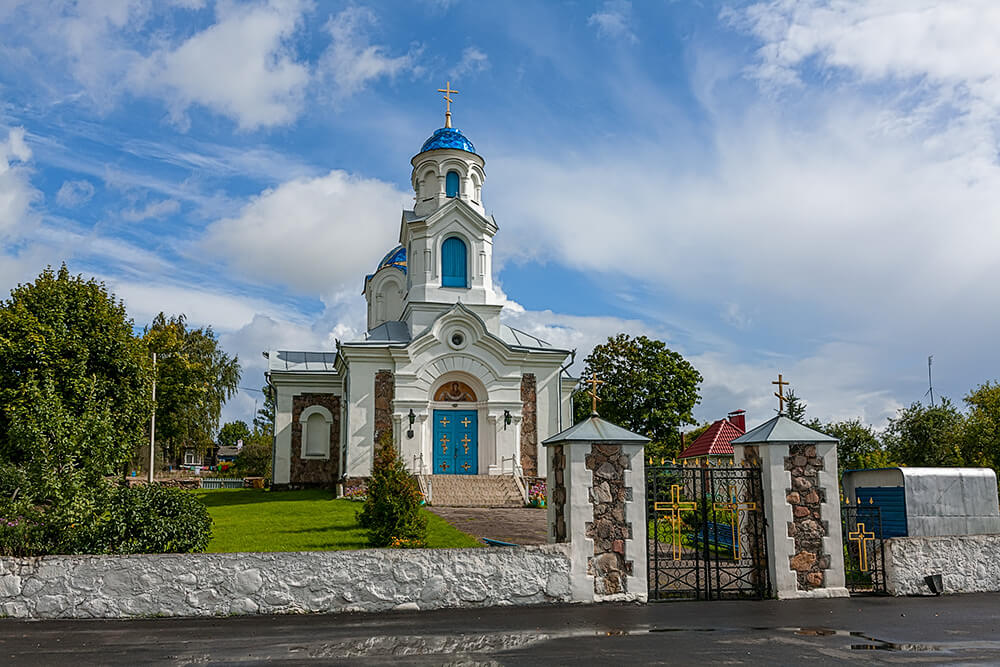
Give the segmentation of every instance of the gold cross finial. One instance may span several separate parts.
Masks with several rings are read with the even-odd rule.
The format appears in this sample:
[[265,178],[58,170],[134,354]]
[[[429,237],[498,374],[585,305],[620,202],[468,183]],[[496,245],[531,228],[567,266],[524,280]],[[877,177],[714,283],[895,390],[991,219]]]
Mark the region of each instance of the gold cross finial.
[[597,385],[606,383],[604,381],[598,380],[596,374],[593,374],[589,380],[584,380],[585,383],[591,385],[591,389],[588,393],[592,396],[592,414],[597,415],[597,402],[600,400],[597,395]]
[[772,385],[778,385],[779,389],[774,394],[779,400],[779,415],[784,414],[784,402],[788,400],[783,391],[783,386],[790,384],[790,383],[783,381],[782,374],[779,373],[777,381],[772,381]]
[[440,92],[444,93],[444,99],[446,102],[445,127],[450,128],[452,127],[450,105],[453,101],[450,96],[452,94],[457,94],[459,91],[450,88],[450,81],[446,83],[446,89],[436,89]]

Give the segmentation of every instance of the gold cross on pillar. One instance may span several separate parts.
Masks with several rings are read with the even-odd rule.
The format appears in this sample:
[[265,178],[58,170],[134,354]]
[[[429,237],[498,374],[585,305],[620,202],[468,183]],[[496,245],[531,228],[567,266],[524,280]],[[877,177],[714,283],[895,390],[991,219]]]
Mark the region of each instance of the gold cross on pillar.
[[860,571],[864,572],[868,572],[868,562],[867,543],[875,540],[875,533],[871,531],[866,531],[866,527],[864,523],[857,523],[855,531],[850,532],[848,536],[849,540],[857,542],[859,550]]
[[446,113],[445,128],[452,128],[450,105],[453,101],[450,96],[452,94],[456,94],[460,91],[450,89],[450,81],[445,84],[447,85],[445,89],[436,89],[440,92],[444,93],[444,99],[446,102]]
[[654,503],[654,510],[658,512],[665,512],[669,513],[665,517],[672,525],[672,537],[674,556],[675,561],[681,560],[681,511],[694,511],[698,505],[694,502],[680,502],[680,485],[671,485],[671,502],[658,502]]
[[597,385],[606,383],[604,381],[598,380],[596,374],[593,374],[589,380],[584,380],[584,384],[591,384],[591,390],[587,392],[592,396],[592,415],[597,415],[597,402],[600,400],[597,395]]
[[757,502],[740,502],[734,489],[730,489],[730,500],[726,502],[717,502],[713,503],[713,509],[718,510],[725,510],[731,512],[730,521],[734,551],[734,560],[739,561],[741,557],[740,546],[740,534],[739,529],[741,512],[758,511]]
[[783,381],[782,374],[779,373],[778,380],[771,383],[779,387],[779,390],[773,394],[779,399],[779,415],[784,414],[784,403],[787,399],[783,392],[783,386],[790,384],[790,383]]

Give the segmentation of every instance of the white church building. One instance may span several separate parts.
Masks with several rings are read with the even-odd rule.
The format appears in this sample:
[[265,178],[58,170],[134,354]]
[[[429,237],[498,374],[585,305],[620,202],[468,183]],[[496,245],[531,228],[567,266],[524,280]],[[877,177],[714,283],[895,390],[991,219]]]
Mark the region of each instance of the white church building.
[[493,242],[499,226],[484,208],[485,161],[461,131],[452,127],[449,110],[444,128],[435,131],[411,160],[414,208],[402,212],[397,244],[362,282],[367,305],[367,333],[363,340],[339,341],[332,351],[269,350],[267,377],[276,394],[273,485],[278,488],[328,484],[371,475],[375,444],[388,430],[409,470],[417,475],[509,475],[546,477],[540,442],[572,424],[571,392],[578,381],[565,372],[573,354],[501,323],[502,301],[493,284]]

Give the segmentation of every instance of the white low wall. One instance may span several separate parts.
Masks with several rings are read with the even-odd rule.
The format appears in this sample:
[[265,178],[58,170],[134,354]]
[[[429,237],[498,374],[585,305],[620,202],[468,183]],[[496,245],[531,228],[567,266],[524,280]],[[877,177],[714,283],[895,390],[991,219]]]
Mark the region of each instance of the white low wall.
[[548,545],[539,547],[216,554],[174,554],[118,556],[51,556],[40,558],[0,558],[0,616],[24,618],[108,618],[359,611],[521,605],[571,601],[570,560],[567,545]]
[[918,595],[931,593],[923,578],[928,575],[942,574],[944,593],[960,593],[1000,591],[1000,560],[997,556],[1000,551],[1000,535],[965,535],[963,536],[913,537],[893,538],[885,541],[886,579],[888,593],[895,595]]

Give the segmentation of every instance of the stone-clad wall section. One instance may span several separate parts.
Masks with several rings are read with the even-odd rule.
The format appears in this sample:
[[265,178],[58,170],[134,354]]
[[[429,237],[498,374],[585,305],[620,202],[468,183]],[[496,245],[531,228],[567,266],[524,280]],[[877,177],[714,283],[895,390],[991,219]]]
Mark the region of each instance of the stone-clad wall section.
[[1000,588],[1000,535],[965,535],[961,536],[911,537],[893,538],[885,541],[886,575],[887,591],[896,596],[930,594],[930,590],[924,582],[924,576],[941,573],[944,593],[998,592]]
[[[330,393],[308,393],[293,396],[293,405],[291,431],[290,474],[289,481],[291,486],[333,486],[339,477],[340,447],[340,398]],[[302,411],[313,405],[319,405],[330,411],[333,420],[330,426],[330,459],[307,459],[302,457],[302,425],[299,421]]]
[[374,382],[374,444],[376,451],[383,434],[387,432],[391,435],[393,431],[392,412],[392,404],[394,397],[394,377],[392,372],[388,370],[379,370],[376,374]]
[[550,528],[555,543],[564,543],[568,541],[567,531],[566,502],[567,498],[566,487],[566,458],[563,445],[554,445],[552,449],[552,463],[550,472],[551,492],[548,501],[553,507],[553,519]]
[[537,394],[536,375],[529,373],[522,375],[520,395],[522,403],[522,418],[520,426],[520,463],[522,467],[524,476],[529,478],[537,476],[538,472],[537,457],[538,448],[537,409]]
[[825,491],[819,482],[819,471],[823,469],[823,458],[817,455],[816,446],[811,444],[791,444],[789,448],[789,456],[785,457],[784,468],[790,472],[791,488],[786,490],[786,500],[792,508],[793,520],[788,526],[788,536],[794,538],[795,552],[790,558],[790,567],[795,572],[799,590],[808,590],[823,587],[825,579],[824,571],[830,568],[830,555],[823,553],[823,540],[827,535],[828,526],[821,515],[821,503],[825,502]]
[[318,612],[371,611],[538,604],[571,601],[569,548],[560,544],[537,547],[421,550],[367,550],[348,552],[307,552],[235,554],[176,554],[113,556],[52,556],[41,558],[0,558],[0,616],[23,618],[118,618],[160,616],[213,616]]
[[628,592],[627,580],[633,573],[633,562],[625,560],[625,540],[632,538],[630,522],[626,522],[625,502],[631,500],[631,489],[625,486],[625,471],[630,465],[628,457],[622,453],[622,446],[593,444],[585,460],[586,468],[592,472],[591,502],[593,506],[593,522],[586,523],[585,536],[593,540],[594,554],[588,564],[588,574],[594,575],[594,593],[600,595],[611,595]]

